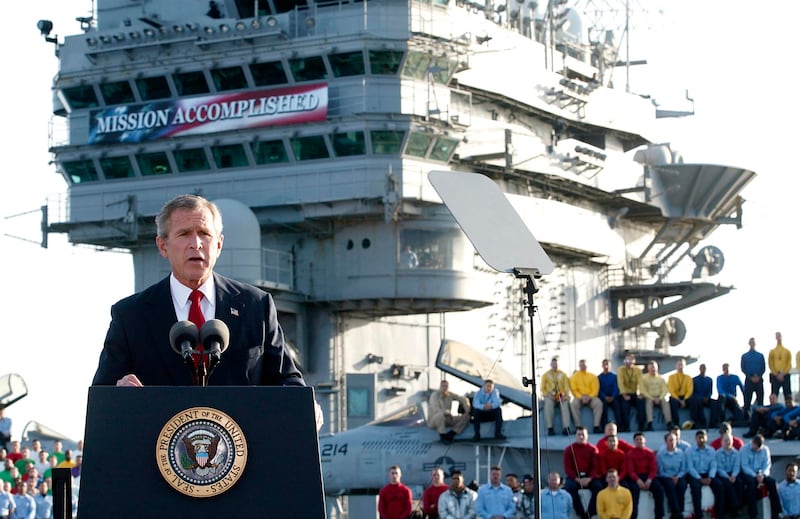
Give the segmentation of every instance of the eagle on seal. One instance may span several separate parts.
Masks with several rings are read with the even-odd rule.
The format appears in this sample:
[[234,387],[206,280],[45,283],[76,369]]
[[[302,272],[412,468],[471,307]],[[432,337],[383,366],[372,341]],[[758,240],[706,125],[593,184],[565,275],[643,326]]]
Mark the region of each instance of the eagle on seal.
[[210,461],[215,458],[219,442],[222,439],[216,435],[209,443],[203,442],[198,442],[196,447],[187,437],[182,438],[189,458],[192,462],[190,466],[184,467],[188,470],[194,470],[198,468],[213,468],[216,466]]

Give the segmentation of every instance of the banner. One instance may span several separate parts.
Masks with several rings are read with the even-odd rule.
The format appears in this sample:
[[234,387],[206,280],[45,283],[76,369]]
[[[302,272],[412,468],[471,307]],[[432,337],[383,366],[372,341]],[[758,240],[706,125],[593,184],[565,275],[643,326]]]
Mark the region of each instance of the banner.
[[258,127],[321,121],[326,120],[328,96],[327,84],[305,85],[189,98],[115,107],[91,112],[89,144],[149,141],[177,136],[204,134]]

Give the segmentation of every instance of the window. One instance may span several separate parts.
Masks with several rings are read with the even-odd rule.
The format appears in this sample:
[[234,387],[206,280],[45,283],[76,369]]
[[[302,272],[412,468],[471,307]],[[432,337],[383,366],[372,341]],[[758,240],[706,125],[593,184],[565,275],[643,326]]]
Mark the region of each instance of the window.
[[401,248],[398,260],[401,267],[408,268],[408,250],[416,256],[416,268],[423,269],[447,269],[471,271],[473,267],[472,262],[474,251],[464,234],[459,229],[404,229],[400,236],[400,244]]
[[98,180],[98,174],[92,160],[84,160],[70,161],[62,163],[62,168],[69,178],[72,184],[79,184]]
[[217,91],[227,91],[247,88],[247,82],[242,68],[238,66],[230,67],[211,70],[211,76]]
[[100,167],[104,175],[107,180],[114,179],[130,178],[134,176],[134,172],[132,165],[128,156],[123,156],[119,157],[107,157],[99,159]]
[[400,69],[404,54],[404,52],[391,50],[387,51],[383,50],[369,50],[370,71],[372,74],[383,75],[396,75]]
[[428,134],[412,131],[409,135],[405,150],[405,154],[418,157],[425,157],[432,141],[433,141],[433,136]]
[[431,61],[431,57],[427,54],[417,51],[410,51],[404,67],[403,68],[403,76],[421,79],[426,79],[429,65]]
[[213,158],[217,168],[224,169],[242,167],[247,167],[249,164],[243,145],[239,144],[232,145],[228,145],[212,146],[211,150]]
[[351,132],[334,133],[332,137],[332,145],[336,156],[340,156],[362,155],[366,153],[365,146],[364,131],[353,131]]
[[289,60],[289,65],[294,79],[299,82],[304,81],[309,81],[327,79],[327,73],[321,56],[311,56],[304,58],[297,58]]
[[289,83],[285,71],[281,62],[275,61],[276,62],[257,63],[249,65],[250,71],[256,86],[271,86]]
[[370,413],[369,396],[368,389],[363,387],[349,387],[347,391],[347,413],[349,417],[369,417]]
[[399,154],[400,152],[405,133],[404,131],[392,130],[372,130],[370,134],[372,145],[372,153],[377,154]]
[[75,110],[87,108],[93,108],[99,106],[99,103],[92,85],[83,85],[64,89],[60,92],[62,92],[68,106],[71,110]]
[[319,135],[317,136],[297,137],[290,140],[291,146],[296,160],[308,160],[328,158],[329,154],[323,136]]
[[430,154],[430,159],[445,162],[449,161],[458,143],[458,140],[442,137],[437,137],[433,148]]
[[100,91],[106,105],[110,105],[130,103],[135,101],[133,91],[128,81],[117,81],[119,82],[103,83],[100,84]]
[[171,94],[167,80],[165,76],[158,76],[154,77],[137,79],[135,82],[140,94],[140,98],[144,101],[169,98]]
[[278,163],[288,162],[288,156],[282,140],[271,140],[273,141],[256,142],[251,145],[256,164],[260,165]]
[[177,92],[179,96],[185,96],[205,94],[209,93],[210,89],[206,80],[204,73],[201,71],[195,71],[191,72],[179,73],[173,75],[173,80],[175,84]]
[[155,153],[150,153],[138,155],[136,157],[140,172],[143,176],[147,176],[167,174],[172,173],[166,152],[153,152]]
[[196,148],[194,149],[175,150],[174,155],[177,167],[180,172],[189,172],[210,170],[210,167],[203,148]]
[[364,75],[365,71],[364,59],[362,51],[355,51],[355,52],[332,54],[328,58],[334,77],[339,77],[360,75]]

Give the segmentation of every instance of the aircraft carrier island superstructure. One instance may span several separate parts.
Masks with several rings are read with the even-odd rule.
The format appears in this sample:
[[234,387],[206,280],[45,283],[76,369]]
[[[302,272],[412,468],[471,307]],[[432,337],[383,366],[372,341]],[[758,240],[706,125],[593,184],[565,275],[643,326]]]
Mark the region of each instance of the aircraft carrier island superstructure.
[[[166,276],[169,267],[155,248],[153,218],[166,200],[179,193],[197,193],[216,201],[223,211],[226,238],[217,271],[271,290],[279,308],[279,317],[326,414],[325,432],[352,428],[418,400],[441,377],[432,364],[441,340],[457,336],[477,347],[498,350],[508,343],[519,356],[532,354],[519,279],[492,271],[482,261],[426,178],[432,170],[479,173],[492,178],[508,196],[557,267],[539,281],[535,355],[544,360],[558,352],[563,370],[572,371],[581,357],[598,367],[600,357],[618,360],[629,350],[644,358],[665,358],[687,331],[674,313],[730,291],[710,280],[723,264],[721,251],[703,242],[721,224],[741,225],[741,192],[755,173],[735,167],[687,163],[666,144],[649,141],[659,111],[652,100],[611,86],[611,69],[618,60],[619,35],[593,36],[576,8],[557,2],[436,0],[223,0],[99,0],[93,17],[80,18],[84,32],[54,42],[61,66],[54,80],[54,119],[66,137],[52,143],[54,164],[69,186],[65,197],[49,199],[45,233],[67,233],[72,243],[131,251],[137,291]],[[46,37],[51,28],[45,20],[39,24]]]

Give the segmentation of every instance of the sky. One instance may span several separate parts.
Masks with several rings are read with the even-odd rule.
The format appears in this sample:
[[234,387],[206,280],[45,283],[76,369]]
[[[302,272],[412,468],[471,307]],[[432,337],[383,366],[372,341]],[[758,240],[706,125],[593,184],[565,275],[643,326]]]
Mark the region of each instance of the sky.
[[[680,98],[686,89],[695,101],[694,117],[661,122],[652,135],[655,142],[671,142],[687,163],[706,162],[750,168],[759,175],[745,190],[744,228],[720,228],[708,242],[725,253],[725,268],[713,281],[737,287],[731,294],[676,315],[687,324],[687,339],[674,351],[697,354],[712,368],[727,360],[735,366],[751,335],[764,353],[774,345],[774,331],[782,331],[786,346],[795,353],[800,347],[796,311],[795,243],[793,211],[800,179],[793,157],[796,147],[793,122],[800,121],[795,79],[796,20],[800,19],[800,4],[788,1],[674,0],[662,3],[665,11],[660,17],[651,11],[645,20],[634,15],[631,23],[648,29],[631,38],[631,59],[647,59],[648,65],[632,69],[632,90],[664,100]],[[7,296],[0,298],[0,311],[6,333],[0,348],[0,374],[18,373],[27,381],[29,395],[6,411],[14,422],[13,433],[18,437],[29,420],[37,421],[75,440],[83,437],[87,389],[93,375],[110,317],[110,305],[133,291],[132,261],[126,254],[94,251],[69,245],[63,235],[50,234],[48,249],[39,248],[39,208],[48,198],[65,194],[65,184],[49,161],[49,128],[52,107],[51,84],[58,67],[53,45],[44,41],[35,26],[39,19],[52,19],[57,37],[80,32],[75,18],[90,14],[92,0],[41,0],[9,3],[11,21],[1,33],[4,72],[0,87],[0,113],[6,128],[0,141],[6,186],[0,191],[0,240],[3,252],[0,262],[0,284]]]

